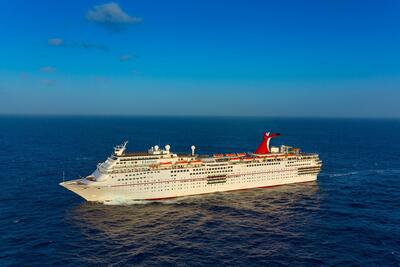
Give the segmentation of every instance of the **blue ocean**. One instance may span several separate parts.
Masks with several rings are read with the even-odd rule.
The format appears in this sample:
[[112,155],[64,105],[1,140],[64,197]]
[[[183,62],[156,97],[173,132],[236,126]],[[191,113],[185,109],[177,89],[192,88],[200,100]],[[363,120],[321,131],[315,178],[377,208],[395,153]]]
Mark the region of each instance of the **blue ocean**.
[[[228,118],[193,117],[134,117],[2,116],[0,120],[0,266],[267,266],[400,266],[400,120],[368,119]],[[128,151],[146,150],[149,146],[171,144],[171,151],[190,152],[190,146],[194,144],[201,155],[222,152],[255,151],[264,131],[280,132],[282,136],[273,140],[272,145],[286,144],[301,148],[306,152],[318,152],[323,162],[323,170],[316,182],[176,199],[160,202],[114,203],[108,205],[89,203],[59,186],[64,174],[66,180],[88,175],[112,152],[112,147],[129,139]]]

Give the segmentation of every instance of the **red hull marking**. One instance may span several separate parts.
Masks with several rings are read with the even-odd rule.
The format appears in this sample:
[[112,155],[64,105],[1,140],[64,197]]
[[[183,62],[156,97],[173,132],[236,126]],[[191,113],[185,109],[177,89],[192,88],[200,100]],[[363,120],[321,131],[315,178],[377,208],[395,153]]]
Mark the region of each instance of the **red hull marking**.
[[145,199],[143,200],[154,201],[160,200],[173,199],[178,197],[176,196],[171,196],[173,197],[158,198]]
[[[180,196],[175,196],[160,198],[155,198],[145,199],[143,200],[152,201],[157,201],[171,199],[182,197],[195,196],[200,195],[211,194],[221,192],[228,192],[241,191],[260,188],[269,188],[281,186],[286,185],[290,185],[288,184],[282,184],[280,185],[264,186],[260,187],[246,188],[242,189],[238,189],[222,191],[218,191],[206,193],[197,194]],[[305,181],[307,182],[289,183],[292,184],[309,183],[314,181]]]

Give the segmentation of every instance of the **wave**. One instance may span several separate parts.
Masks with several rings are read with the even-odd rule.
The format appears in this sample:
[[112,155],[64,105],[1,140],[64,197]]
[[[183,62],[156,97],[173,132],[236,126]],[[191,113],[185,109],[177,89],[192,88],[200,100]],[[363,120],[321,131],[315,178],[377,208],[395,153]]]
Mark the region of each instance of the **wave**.
[[157,200],[134,200],[119,198],[114,199],[110,201],[104,202],[103,203],[103,204],[108,205],[125,206],[130,205],[138,205],[157,204],[182,204],[186,199],[191,198],[190,196],[188,197],[178,197],[173,199]]
[[329,177],[340,177],[347,176],[356,175],[360,173],[359,171],[350,171],[352,172],[337,173],[329,174]]
[[217,198],[223,196],[225,192],[214,192],[216,193],[212,193],[204,195],[203,194],[186,196],[181,196],[173,198],[157,200],[133,200],[121,198],[116,198],[110,201],[105,202],[101,202],[104,204],[107,205],[116,205],[120,206],[133,205],[159,204],[168,205],[190,204],[194,202],[198,202],[211,199],[212,198]]
[[141,200],[133,200],[118,198],[119,199],[114,199],[110,201],[105,202],[101,202],[105,205],[119,206],[136,205],[144,205],[148,204],[153,203],[153,201]]
[[400,169],[369,169],[371,170],[353,171],[346,172],[340,173],[332,173],[327,175],[330,177],[340,177],[358,175],[360,174],[365,175],[376,174],[383,175],[387,175],[400,174]]
[[377,170],[375,171],[379,174],[400,174],[400,169],[379,169],[381,170]]

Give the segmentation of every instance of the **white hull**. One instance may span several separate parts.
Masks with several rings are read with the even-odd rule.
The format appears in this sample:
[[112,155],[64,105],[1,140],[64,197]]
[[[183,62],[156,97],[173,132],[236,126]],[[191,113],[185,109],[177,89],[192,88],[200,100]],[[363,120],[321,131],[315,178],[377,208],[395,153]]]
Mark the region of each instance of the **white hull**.
[[[119,182],[111,183],[106,179],[107,182],[92,182],[85,180],[75,180],[62,183],[60,184],[88,201],[105,202],[116,200],[155,200],[172,198],[185,196],[247,189],[282,185],[287,184],[308,182],[316,180],[318,172],[314,172],[310,174],[299,174],[298,167],[293,167],[287,166],[287,160],[282,160],[278,165],[272,166],[263,166],[247,167],[247,164],[235,164],[227,174],[225,178],[226,182],[210,183],[209,175],[190,175],[190,172],[197,173],[194,169],[211,169],[213,166],[206,166],[199,168],[193,168],[186,172],[179,172],[172,174],[170,170],[162,170],[159,172],[144,174],[145,180],[129,180],[125,182]],[[319,168],[320,164],[318,160],[314,158],[306,161],[301,161],[303,165],[309,168]],[[118,181],[117,177],[123,177],[127,174],[121,174],[112,178],[114,181]]]

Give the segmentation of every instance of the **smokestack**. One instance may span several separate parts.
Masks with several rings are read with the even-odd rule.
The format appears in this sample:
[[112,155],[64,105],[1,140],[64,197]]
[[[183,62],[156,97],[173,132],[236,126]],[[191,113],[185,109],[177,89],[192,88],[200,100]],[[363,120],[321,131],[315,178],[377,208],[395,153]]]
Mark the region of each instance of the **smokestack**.
[[275,133],[265,132],[263,136],[263,140],[260,144],[255,152],[255,154],[266,154],[270,153],[270,146],[269,148],[270,139],[274,137],[280,136],[280,134],[279,133]]

